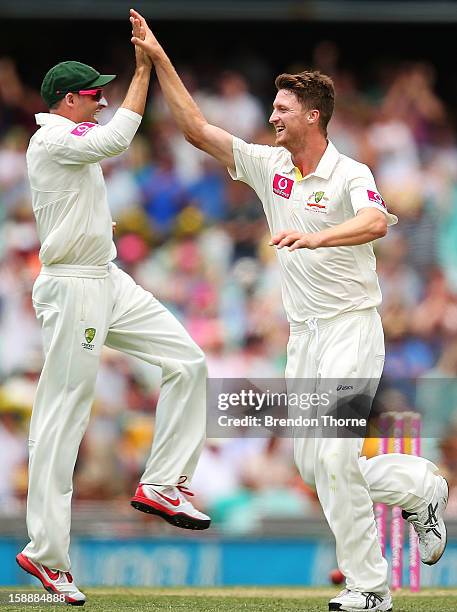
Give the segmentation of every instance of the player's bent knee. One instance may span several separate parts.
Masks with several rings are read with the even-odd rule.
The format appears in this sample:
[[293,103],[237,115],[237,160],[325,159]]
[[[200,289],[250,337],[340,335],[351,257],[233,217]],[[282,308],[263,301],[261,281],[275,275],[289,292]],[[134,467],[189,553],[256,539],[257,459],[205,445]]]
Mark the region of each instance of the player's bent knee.
[[192,343],[187,349],[180,363],[179,369],[192,375],[192,377],[206,377],[208,373],[207,369],[206,358],[204,353],[196,343]]
[[192,368],[194,372],[197,376],[204,377],[206,378],[208,376],[208,372],[206,360],[206,357],[202,350],[195,344],[195,356],[192,362]]

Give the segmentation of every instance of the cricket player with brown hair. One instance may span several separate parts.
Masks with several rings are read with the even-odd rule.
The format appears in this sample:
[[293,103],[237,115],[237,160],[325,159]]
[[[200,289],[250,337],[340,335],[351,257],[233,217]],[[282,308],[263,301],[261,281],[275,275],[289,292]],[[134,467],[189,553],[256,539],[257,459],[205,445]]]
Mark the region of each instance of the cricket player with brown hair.
[[[372,242],[386,234],[387,226],[398,221],[387,210],[370,171],[366,166],[339,153],[327,137],[327,125],[332,115],[334,103],[334,88],[330,78],[317,72],[280,75],[276,80],[277,91],[270,120],[276,131],[276,147],[250,144],[207,122],[175,71],[167,55],[139,13],[131,10],[131,22],[139,20],[142,27],[141,37],[134,36],[131,42],[143,48],[153,62],[162,91],[174,118],[188,141],[213,156],[226,166],[233,179],[244,181],[254,189],[263,205],[272,235],[271,244],[276,246],[282,281],[283,300],[290,325],[286,379],[313,378],[318,392],[320,381],[339,379],[342,383],[368,379],[375,388],[382,373],[384,359],[384,337],[377,307],[381,301]],[[421,560],[430,565],[438,561],[446,547],[446,531],[443,518],[448,496],[447,482],[438,474],[437,467],[423,458],[397,454],[388,454],[367,460],[360,456],[363,439],[318,437],[295,439],[295,460],[304,480],[316,488],[325,516],[335,536],[338,565],[346,578],[346,588],[329,602],[329,609],[356,612],[361,610],[388,611],[393,608],[387,580],[387,563],[381,553],[373,510],[373,501],[399,506],[418,532]]]
[[[29,482],[27,506],[27,525],[30,542],[16,558],[20,567],[40,580],[48,591],[62,595],[70,605],[83,605],[86,597],[77,587],[70,572],[69,552],[73,472],[80,443],[88,424],[102,347],[106,345],[162,368],[161,392],[157,407],[153,446],[143,476],[131,503],[134,508],[163,518],[173,525],[188,529],[207,529],[210,523],[209,517],[195,509],[187,498],[190,492],[183,484],[192,477],[205,437],[206,411],[206,367],[203,353],[176,319],[148,292],[143,289],[113,263],[117,251],[112,239],[112,223],[100,161],[120,154],[128,148],[141,122],[150,79],[151,63],[144,51],[135,46],[136,69],[124,101],[110,122],[103,126],[98,125],[96,115],[106,103],[102,89],[116,75],[100,75],[93,67],[74,61],[61,62],[49,70],[43,81],[41,92],[50,112],[36,115],[39,130],[32,137],[26,154],[33,206],[41,245],[40,256],[42,268],[33,288],[33,304],[42,329],[45,358],[33,408],[29,438]],[[135,35],[141,36],[140,24],[137,20],[132,28]]]

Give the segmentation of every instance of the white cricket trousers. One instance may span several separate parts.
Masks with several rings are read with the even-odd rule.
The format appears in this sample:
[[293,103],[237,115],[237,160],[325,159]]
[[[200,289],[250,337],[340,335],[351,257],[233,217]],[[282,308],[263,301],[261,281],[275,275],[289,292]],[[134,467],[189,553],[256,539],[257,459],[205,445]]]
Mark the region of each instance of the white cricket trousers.
[[[359,438],[295,438],[294,445],[295,461],[304,481],[315,487],[326,518],[335,537],[338,566],[346,577],[348,590],[384,592],[388,589],[386,560],[382,557],[373,510],[373,501],[397,506],[411,512],[425,509],[435,492],[437,467],[423,458],[400,454],[388,454],[368,459],[360,456],[363,440]],[[375,393],[384,364],[384,339],[380,317],[375,308],[362,311],[343,314],[330,320],[311,319],[307,324],[291,326],[286,373],[286,379],[312,379],[315,392],[329,388],[325,381],[337,379],[343,386],[349,379],[370,380],[371,393]]]
[[149,293],[136,284],[131,277],[111,263],[106,266],[89,267],[57,265],[43,268],[33,287],[33,304],[42,327],[45,361],[38,385],[30,426],[29,445],[29,484],[27,506],[27,524],[30,542],[23,551],[30,558],[51,568],[66,571],[70,569],[69,549],[71,514],[72,478],[79,447],[89,421],[101,351],[104,344],[162,368],[161,392],[157,407],[153,445],[141,482],[175,485],[183,474],[191,480],[205,438],[206,416],[206,368],[204,355],[179,322]]

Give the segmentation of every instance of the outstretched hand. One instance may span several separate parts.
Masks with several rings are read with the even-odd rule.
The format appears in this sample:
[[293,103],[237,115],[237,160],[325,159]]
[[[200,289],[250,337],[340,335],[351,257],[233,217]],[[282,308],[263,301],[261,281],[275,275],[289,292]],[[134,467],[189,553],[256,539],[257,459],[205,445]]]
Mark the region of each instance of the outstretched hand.
[[[139,19],[131,15],[130,20],[132,27],[132,42],[137,40],[140,41],[144,41],[146,33]],[[135,43],[135,53],[136,63],[137,67],[145,66],[147,67],[151,67],[151,61],[145,50],[139,45]]]
[[289,247],[288,251],[293,251],[299,248],[315,249],[320,246],[320,241],[317,233],[302,233],[295,230],[285,230],[271,237],[270,246],[276,246],[280,249],[286,246]]
[[[142,15],[133,9],[130,9],[130,20],[132,23],[132,35],[131,42],[135,45],[135,49],[139,48],[145,53],[152,62],[154,62],[163,54],[163,50],[156,38],[150,29],[146,21]],[[134,24],[138,24],[136,28]]]

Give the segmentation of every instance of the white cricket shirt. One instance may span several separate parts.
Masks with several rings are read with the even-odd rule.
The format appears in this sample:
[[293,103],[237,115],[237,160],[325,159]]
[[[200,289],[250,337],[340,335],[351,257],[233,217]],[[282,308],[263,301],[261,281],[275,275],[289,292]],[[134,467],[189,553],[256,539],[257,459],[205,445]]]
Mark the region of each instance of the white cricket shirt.
[[39,257],[42,264],[104,265],[116,257],[116,249],[112,239],[112,220],[107,201],[104,179],[99,162],[105,158],[118,155],[128,148],[141,122],[142,116],[125,108],[119,108],[109,123],[103,126],[88,122],[77,124],[66,118],[56,114],[42,113],[36,115],[36,120],[40,128],[31,138],[27,152],[28,174],[32,192],[32,204],[41,246]]
[[[376,208],[386,214],[389,226],[396,223],[397,218],[389,213],[378,191],[372,174],[367,166],[339,153],[330,141],[314,173],[302,178],[298,169],[294,166],[290,153],[284,148],[250,144],[234,137],[233,144],[236,172],[229,172],[233,179],[245,182],[255,190],[263,205],[272,235],[288,229],[304,232],[315,232],[335,226],[355,216],[360,209],[368,207]],[[277,251],[281,272],[283,301],[288,319],[291,323],[301,323],[310,318],[328,319],[345,312],[361,310],[378,306],[382,299],[376,272],[376,263],[372,243],[362,245],[318,248],[314,250],[302,249],[291,252],[286,248]]]

